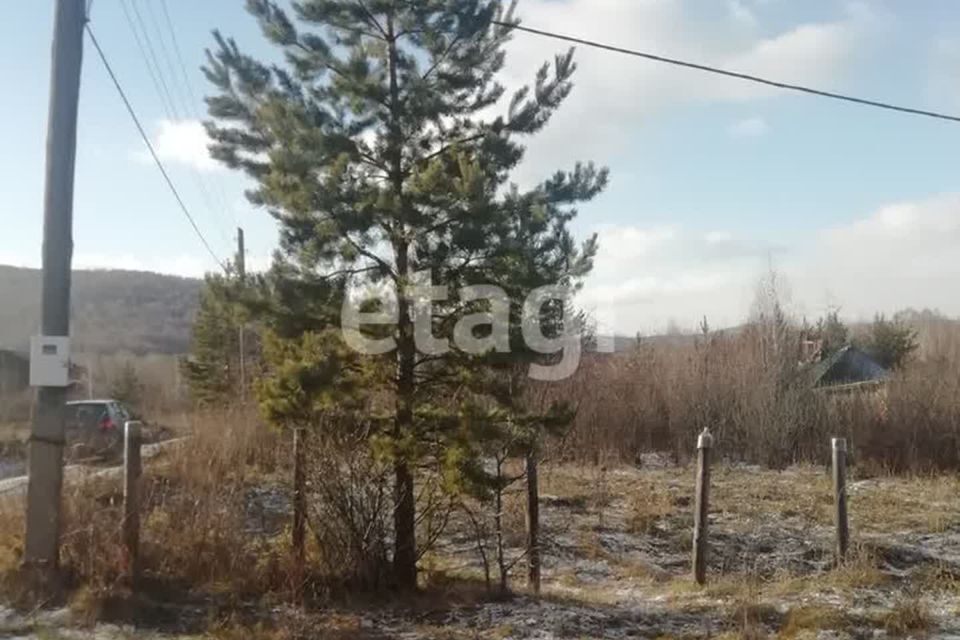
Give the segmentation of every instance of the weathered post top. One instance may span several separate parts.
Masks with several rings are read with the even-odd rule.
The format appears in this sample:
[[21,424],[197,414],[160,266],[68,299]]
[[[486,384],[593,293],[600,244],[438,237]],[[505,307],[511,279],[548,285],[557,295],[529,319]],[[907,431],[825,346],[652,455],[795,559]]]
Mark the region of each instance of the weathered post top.
[[140,438],[142,435],[142,423],[139,421],[127,421],[125,424],[125,433],[127,437],[132,438]]
[[845,438],[832,438],[831,441],[832,445],[832,449],[836,451],[841,451],[845,452],[847,448]]
[[697,449],[708,449],[712,447],[713,443],[713,437],[709,430],[709,428],[705,428],[698,438]]

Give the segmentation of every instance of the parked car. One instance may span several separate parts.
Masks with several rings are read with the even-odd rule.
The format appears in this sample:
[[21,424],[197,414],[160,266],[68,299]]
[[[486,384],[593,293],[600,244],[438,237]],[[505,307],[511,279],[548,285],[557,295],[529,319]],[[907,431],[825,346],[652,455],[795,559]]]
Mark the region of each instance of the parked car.
[[68,402],[66,406],[66,439],[69,450],[75,457],[89,455],[109,455],[119,453],[122,448],[125,423],[131,419],[131,414],[119,401],[109,400],[88,400]]

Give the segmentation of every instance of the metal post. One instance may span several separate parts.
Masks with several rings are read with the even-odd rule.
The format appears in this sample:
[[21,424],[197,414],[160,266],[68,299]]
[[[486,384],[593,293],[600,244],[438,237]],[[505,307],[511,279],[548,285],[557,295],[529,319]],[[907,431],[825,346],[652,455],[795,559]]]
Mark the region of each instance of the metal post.
[[140,489],[142,473],[142,426],[140,422],[129,421],[125,425],[124,454],[124,497],[123,540],[127,555],[129,579],[134,586],[140,577],[140,510],[141,494]]
[[[71,266],[73,249],[72,232],[73,202],[78,107],[82,57],[83,30],[86,19],[86,0],[57,0],[56,5],[52,57],[45,184],[41,333],[45,336],[69,336]],[[64,410],[66,388],[40,387],[37,393],[29,451],[29,478],[27,495],[26,534],[23,567],[34,586],[44,592],[57,590],[64,434]]]
[[708,429],[704,429],[698,439],[698,462],[697,466],[693,545],[693,558],[694,576],[697,583],[701,585],[705,584],[706,580],[708,545],[708,524],[710,473],[710,450],[713,444],[713,438]]
[[834,491],[834,516],[836,535],[835,557],[838,564],[843,562],[847,555],[849,536],[846,485],[846,440],[842,438],[833,438],[831,442],[832,452],[833,485]]

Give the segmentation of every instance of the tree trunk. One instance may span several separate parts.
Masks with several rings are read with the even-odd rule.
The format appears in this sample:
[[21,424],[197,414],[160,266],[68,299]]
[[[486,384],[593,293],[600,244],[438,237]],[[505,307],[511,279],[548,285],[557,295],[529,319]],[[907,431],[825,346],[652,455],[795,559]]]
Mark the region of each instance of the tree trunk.
[[505,555],[503,528],[503,496],[502,473],[502,460],[497,458],[497,484],[495,494],[495,512],[494,516],[495,526],[495,532],[497,548],[497,559],[499,575],[499,582],[500,594],[503,595],[507,593],[509,588],[508,581],[508,570]]
[[528,511],[527,526],[528,582],[535,595],[539,595],[541,588],[541,566],[539,536],[540,521],[539,514],[539,490],[537,458],[534,450],[528,454],[526,463],[527,481],[527,501]]
[[[395,442],[401,443],[414,432],[414,408],[416,353],[413,322],[405,289],[409,283],[409,239],[406,234],[408,203],[404,193],[402,111],[398,78],[399,55],[397,48],[393,14],[388,10],[386,25],[389,56],[390,113],[389,132],[389,178],[399,206],[399,218],[390,231],[396,263],[396,289],[398,309],[396,416],[394,430]],[[409,453],[401,445],[395,465],[395,494],[394,527],[395,539],[394,570],[397,586],[404,590],[414,590],[417,585],[416,509],[414,487],[415,480],[410,465]]]
[[[415,480],[410,466],[409,453],[401,445],[395,465],[395,506],[394,517],[395,539],[394,570],[398,588],[406,590],[416,589],[417,584],[416,509],[414,487]],[[410,312],[409,301],[398,290],[398,359],[396,413],[394,436],[396,443],[402,443],[414,430],[415,357],[414,328]],[[403,245],[397,248],[398,266],[402,273],[406,273],[407,263],[407,246]]]
[[299,427],[294,430],[293,449],[293,510],[292,547],[295,572],[293,577],[294,598],[300,602],[303,589],[303,569],[305,561],[306,507],[305,442],[306,430]]

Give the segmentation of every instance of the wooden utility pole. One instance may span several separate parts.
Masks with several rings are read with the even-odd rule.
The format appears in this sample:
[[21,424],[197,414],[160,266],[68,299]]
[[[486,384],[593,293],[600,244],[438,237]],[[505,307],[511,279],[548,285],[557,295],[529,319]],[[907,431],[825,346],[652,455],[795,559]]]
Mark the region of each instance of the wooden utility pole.
[[539,512],[539,489],[537,451],[535,449],[528,453],[526,460],[527,488],[527,501],[528,511],[527,526],[528,582],[535,595],[539,595],[541,590],[541,562],[539,538],[540,521]]
[[[245,323],[242,317],[238,331],[239,367],[240,390],[241,400],[246,400],[246,363],[245,358],[246,354],[245,341]],[[236,260],[236,265],[241,285],[241,287],[245,286],[246,280],[245,255],[245,243],[244,232],[242,228],[238,227],[237,232],[238,249]]]
[[[47,337],[65,337],[69,335],[71,268],[73,247],[72,232],[73,203],[78,107],[82,59],[83,31],[86,20],[86,0],[57,0],[55,10],[45,176],[41,333]],[[64,419],[66,387],[44,387],[38,388],[30,440],[24,560],[24,569],[35,586],[44,591],[56,590],[59,558],[60,506],[63,473]]]
[[693,560],[694,576],[697,583],[703,585],[706,581],[708,542],[709,487],[710,483],[710,450],[713,444],[713,438],[708,429],[704,429],[698,439],[698,460],[696,482],[693,547]]
[[833,485],[834,491],[834,516],[836,536],[835,553],[836,563],[840,564],[845,560],[848,548],[849,533],[847,507],[846,478],[846,440],[842,438],[833,438],[831,442],[832,452]]

